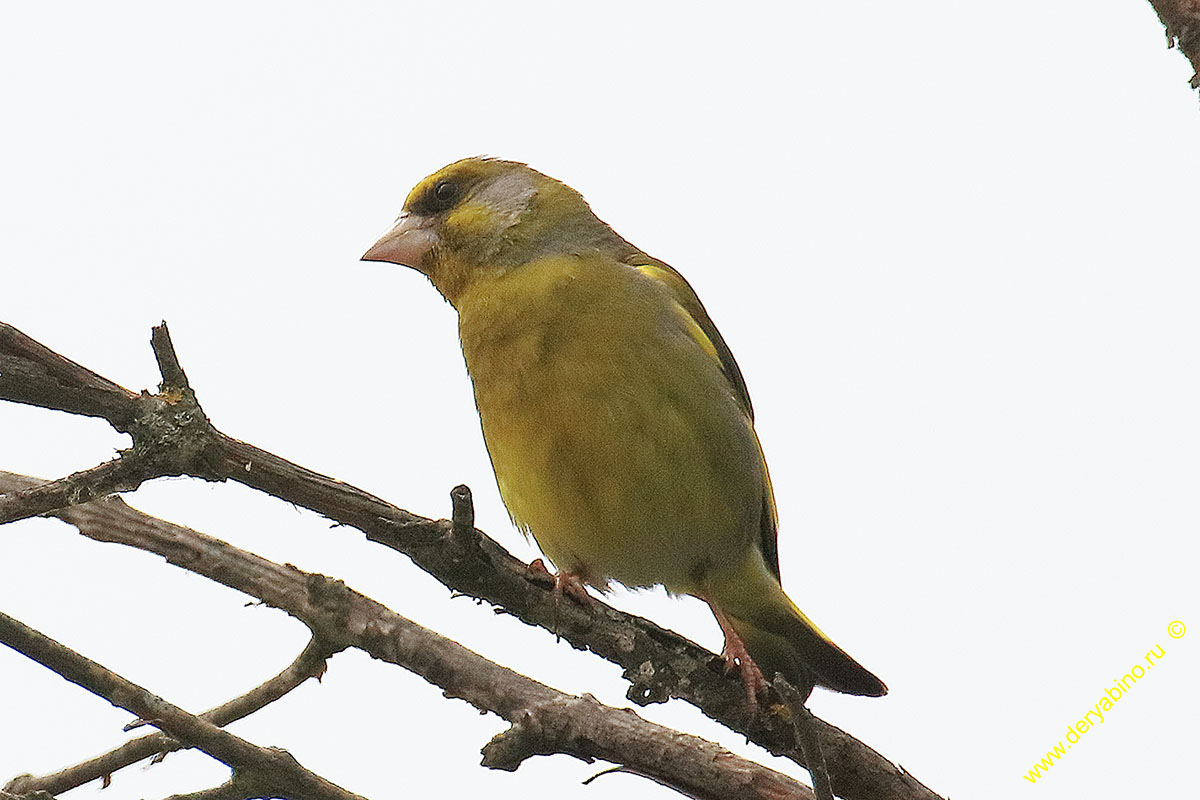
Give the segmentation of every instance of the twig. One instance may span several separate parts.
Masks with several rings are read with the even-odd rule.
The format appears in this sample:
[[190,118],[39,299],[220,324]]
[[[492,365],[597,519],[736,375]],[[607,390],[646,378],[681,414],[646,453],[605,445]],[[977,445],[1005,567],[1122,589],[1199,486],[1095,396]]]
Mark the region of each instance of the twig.
[[814,718],[805,705],[807,695],[794,687],[782,676],[777,676],[772,686],[783,700],[791,714],[797,742],[803,754],[809,770],[817,800],[834,800],[834,794],[819,738],[819,733],[813,722]]
[[[42,346],[10,326],[0,323],[0,398],[105,418],[119,431],[133,435],[133,448],[119,452],[118,458],[83,471],[15,493],[0,495],[0,524],[20,520],[109,494],[134,490],[144,482],[160,477],[186,475],[213,480],[225,480],[206,466],[209,456],[222,436],[214,430],[195,399],[173,349],[165,324],[153,329],[152,344],[163,379],[159,395],[136,395]],[[69,397],[69,402],[57,402],[58,397]]]
[[292,800],[363,800],[360,796],[349,792],[305,769],[286,751],[256,746],[156,696],[139,686],[0,612],[0,641],[50,669],[72,682],[145,719],[153,719],[155,725],[175,739],[188,743],[231,767],[249,790],[242,798],[288,797]]
[[[629,770],[707,800],[785,798],[811,799],[807,787],[784,775],[734,755],[713,743],[650,723],[631,711],[603,706],[592,699],[572,697],[497,664],[417,624],[332,579],[274,563],[216,538],[139,513],[114,497],[57,512],[90,538],[128,545],[164,556],[169,562],[257,598],[303,621],[321,641],[360,648],[374,657],[409,669],[442,689],[447,696],[463,699],[477,708],[495,713],[515,726],[485,747],[484,765],[512,770],[531,755],[561,753],[589,761],[596,758],[626,765]],[[138,709],[135,713],[148,719],[162,716]]]
[[470,488],[465,485],[458,485],[451,492],[452,509],[451,520],[451,536],[460,546],[471,547],[476,540],[476,533],[474,525],[474,513],[472,496]]
[[40,515],[57,509],[82,503],[111,494],[135,489],[148,479],[156,476],[136,454],[124,455],[94,467],[57,480],[49,481],[15,493],[0,496],[0,524]]
[[[21,775],[11,780],[3,789],[21,795],[39,791],[58,794],[99,779],[107,786],[112,773],[150,757],[159,760],[168,753],[183,748],[183,744],[162,733],[156,733],[132,740],[104,754],[53,773],[41,776]],[[280,698],[312,677],[318,677],[324,672],[326,660],[332,655],[331,649],[314,638],[288,667],[274,677],[246,693],[204,713],[200,717],[220,727],[247,716]],[[87,514],[94,507],[90,504],[72,510],[82,515]]]
[[190,389],[189,383],[173,346],[165,320],[152,328],[151,345],[163,380],[160,386],[160,391],[167,392],[173,391],[182,392]]
[[[771,751],[805,764],[795,749],[791,727],[766,714],[746,716],[741,683],[721,673],[719,657],[680,636],[639,617],[620,612],[598,600],[585,609],[569,603],[556,605],[552,592],[530,580],[528,567],[489,537],[464,524],[458,527],[465,536],[453,535],[454,524],[415,516],[359,489],[222,434],[210,425],[191,389],[130,399],[138,408],[136,425],[132,426],[136,447],[155,453],[154,463],[169,474],[187,474],[211,480],[231,479],[365,532],[369,539],[402,552],[452,590],[491,602],[530,624],[544,627],[580,649],[588,649],[623,667],[630,700],[642,706],[678,697],[698,707],[702,712]],[[815,718],[832,778],[846,800],[917,798],[932,800],[938,796],[871,748],[832,725]],[[167,336],[154,346],[165,384],[178,363]],[[6,388],[0,376],[0,396],[23,403],[19,379]],[[0,519],[12,498],[0,495]]]

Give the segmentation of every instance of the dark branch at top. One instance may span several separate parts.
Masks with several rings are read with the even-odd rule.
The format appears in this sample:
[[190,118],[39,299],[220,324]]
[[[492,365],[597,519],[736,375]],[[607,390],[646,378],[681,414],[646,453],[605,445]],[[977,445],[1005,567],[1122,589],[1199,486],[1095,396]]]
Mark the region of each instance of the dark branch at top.
[[1200,89],[1200,4],[1193,0],[1149,0],[1164,26],[1169,47],[1177,47],[1189,60],[1194,71],[1189,85],[1194,89]]

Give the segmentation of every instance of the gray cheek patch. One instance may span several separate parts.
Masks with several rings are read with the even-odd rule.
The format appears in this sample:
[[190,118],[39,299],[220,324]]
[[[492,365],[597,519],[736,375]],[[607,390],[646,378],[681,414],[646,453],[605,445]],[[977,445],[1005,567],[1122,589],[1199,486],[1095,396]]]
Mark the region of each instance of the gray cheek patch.
[[512,223],[528,206],[530,201],[536,193],[532,177],[519,172],[512,172],[500,176],[484,186],[476,194],[474,200],[494,210],[497,214],[506,218]]

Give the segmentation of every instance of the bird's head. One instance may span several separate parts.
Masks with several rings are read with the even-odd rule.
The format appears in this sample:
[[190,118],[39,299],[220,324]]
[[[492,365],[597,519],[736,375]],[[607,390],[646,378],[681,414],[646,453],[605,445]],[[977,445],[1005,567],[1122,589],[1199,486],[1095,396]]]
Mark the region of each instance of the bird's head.
[[523,164],[496,159],[474,157],[457,161],[426,177],[411,190],[396,224],[362,256],[363,260],[392,262],[424,272],[451,304],[477,277],[509,270],[547,255],[610,251],[619,257],[634,249],[594,215],[584,198],[575,190]]

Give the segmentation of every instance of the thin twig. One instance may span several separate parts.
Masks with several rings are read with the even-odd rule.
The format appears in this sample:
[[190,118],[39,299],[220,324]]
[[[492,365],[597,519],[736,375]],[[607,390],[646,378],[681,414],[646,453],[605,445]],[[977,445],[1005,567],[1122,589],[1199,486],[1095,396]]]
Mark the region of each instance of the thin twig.
[[803,753],[811,776],[813,788],[817,800],[835,800],[830,777],[821,746],[818,729],[813,723],[814,718],[805,705],[807,695],[794,687],[782,676],[777,676],[773,684],[774,689],[780,696],[790,711],[798,745]]
[[165,319],[160,325],[152,327],[151,345],[163,380],[160,386],[160,390],[165,392],[170,391],[182,392],[191,388],[174,348]]
[[[160,760],[163,756],[186,746],[165,734],[156,733],[132,740],[104,754],[58,771],[40,776],[26,775],[16,776],[4,788],[8,791],[23,795],[38,791],[58,794],[99,779],[107,785],[112,773],[150,757]],[[312,677],[319,677],[324,671],[326,661],[332,653],[330,648],[314,638],[288,667],[272,678],[244,694],[201,714],[201,718],[221,727],[251,714],[280,698]],[[80,514],[86,514],[94,509],[91,503],[72,510]]]
[[472,496],[470,488],[465,485],[458,485],[451,492],[452,509],[451,520],[451,536],[460,546],[469,547],[475,540],[474,513]]
[[127,454],[94,467],[56,480],[45,482],[21,491],[0,496],[0,524],[41,515],[61,508],[71,506],[116,493],[135,489],[150,477],[156,477],[140,457],[135,454]]
[[154,724],[173,738],[196,747],[235,770],[237,775],[256,788],[242,796],[246,798],[286,797],[292,800],[363,800],[361,796],[353,794],[305,769],[289,754],[280,749],[259,747],[175,706],[122,677],[8,616],[0,612],[0,641],[78,685],[141,718],[154,720]]

